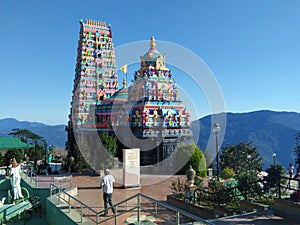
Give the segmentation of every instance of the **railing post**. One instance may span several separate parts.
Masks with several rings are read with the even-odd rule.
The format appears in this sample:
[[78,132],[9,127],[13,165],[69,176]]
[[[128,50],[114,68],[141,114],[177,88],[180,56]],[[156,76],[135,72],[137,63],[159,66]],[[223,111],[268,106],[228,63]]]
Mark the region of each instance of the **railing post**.
[[68,200],[69,212],[70,214],[71,208],[70,199],[70,195],[68,195]]
[[180,225],[180,214],[177,210],[176,213],[176,225]]
[[156,201],[155,206],[155,215],[158,216],[157,207],[158,205]]
[[138,200],[137,204],[138,202],[138,207],[137,205],[138,209],[137,220],[138,224],[140,221],[140,195],[136,196],[138,197],[137,202]]
[[58,196],[57,194],[58,198],[58,206],[60,204],[60,200],[61,196],[62,192],[61,194],[61,189],[58,188]]
[[80,208],[81,206],[80,213],[80,223],[82,223],[83,219],[83,207],[81,202]]
[[114,214],[114,219],[115,225],[119,225],[117,223],[117,206],[115,206],[114,211],[115,209]]

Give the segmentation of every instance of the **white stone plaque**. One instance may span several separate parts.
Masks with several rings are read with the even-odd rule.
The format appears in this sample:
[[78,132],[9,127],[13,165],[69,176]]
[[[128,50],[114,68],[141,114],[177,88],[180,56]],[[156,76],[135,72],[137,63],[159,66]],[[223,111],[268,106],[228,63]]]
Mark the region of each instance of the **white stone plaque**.
[[123,187],[126,188],[136,188],[140,187],[140,151],[139,147],[134,149],[123,149]]

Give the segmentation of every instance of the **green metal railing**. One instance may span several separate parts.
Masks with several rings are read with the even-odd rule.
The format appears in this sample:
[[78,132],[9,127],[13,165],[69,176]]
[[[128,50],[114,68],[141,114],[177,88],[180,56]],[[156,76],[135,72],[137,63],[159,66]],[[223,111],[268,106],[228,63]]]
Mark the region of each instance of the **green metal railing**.
[[71,213],[71,210],[75,210],[80,216],[80,220],[75,222],[81,223],[85,217],[93,224],[101,224],[108,221],[112,224],[116,225],[121,223],[120,218],[124,219],[124,217],[135,216],[135,222],[140,223],[144,220],[150,217],[161,224],[171,224],[178,225],[184,223],[197,222],[197,224],[213,224],[203,219],[192,214],[160,201],[154,199],[140,193],[136,194],[121,201],[115,204],[107,209],[109,212],[113,207],[115,210],[114,216],[106,217],[101,217],[101,215],[105,213],[106,209],[99,211],[95,210],[81,201],[77,199],[66,191],[52,183],[50,187],[52,201],[57,205],[57,206],[61,204],[62,208],[67,208],[67,213]]
[[33,187],[38,188],[44,187],[49,188],[51,183],[55,183],[58,186],[64,188],[71,188],[72,186],[72,175],[66,175],[68,176],[62,175],[40,175],[38,176],[29,169],[27,168],[22,168],[21,177],[32,185]]

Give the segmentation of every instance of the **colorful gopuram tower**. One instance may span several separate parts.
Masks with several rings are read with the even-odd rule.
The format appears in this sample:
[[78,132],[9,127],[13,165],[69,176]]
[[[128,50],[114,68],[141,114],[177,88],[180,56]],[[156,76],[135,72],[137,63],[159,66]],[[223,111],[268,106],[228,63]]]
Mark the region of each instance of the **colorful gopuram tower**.
[[77,60],[76,64],[73,94],[71,105],[72,107],[70,115],[70,119],[77,124],[84,124],[86,121],[91,108],[96,104],[100,104],[103,100],[112,96],[118,87],[115,56],[113,43],[112,40],[112,31],[110,26],[107,27],[105,23],[91,20],[86,20],[85,23],[80,20],[80,30],[77,54]]
[[75,74],[72,96],[71,106],[68,125],[65,130],[68,132],[68,138],[66,146],[70,156],[74,156],[75,146],[74,129],[81,128],[87,123],[94,123],[94,121],[88,121],[89,113],[93,113],[93,108],[107,98],[111,97],[118,88],[118,77],[116,71],[116,65],[114,47],[112,40],[112,30],[110,26],[107,26],[105,22],[96,21],[87,19],[86,22],[80,21],[80,27]]

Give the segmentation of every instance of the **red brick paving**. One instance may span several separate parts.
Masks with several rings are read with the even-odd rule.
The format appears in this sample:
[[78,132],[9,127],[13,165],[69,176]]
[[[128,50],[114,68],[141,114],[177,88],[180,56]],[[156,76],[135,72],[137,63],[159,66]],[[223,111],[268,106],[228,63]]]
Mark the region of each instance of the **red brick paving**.
[[[116,181],[117,182],[114,189],[113,198],[113,203],[119,202],[137,193],[141,193],[160,201],[165,201],[168,194],[171,194],[171,190],[170,187],[171,181],[177,177],[184,181],[186,179],[184,175],[177,176],[151,175],[141,175],[141,188],[137,189],[124,189],[121,184],[118,175],[121,171],[113,171],[112,169],[111,173],[113,176],[115,172]],[[96,211],[99,212],[104,209],[102,197],[102,191],[99,187],[101,176],[86,176],[74,175],[72,179],[73,187],[78,187],[78,199],[92,208]],[[118,224],[124,223],[127,224],[126,220],[129,216],[134,215],[134,212],[130,212],[118,217]],[[117,208],[119,212],[122,211],[125,206]],[[113,224],[113,220],[108,220],[106,224]],[[107,219],[107,218],[100,217],[100,220]],[[128,205],[135,205],[135,203],[131,202],[133,203]],[[112,215],[112,212],[109,212],[109,215]]]

